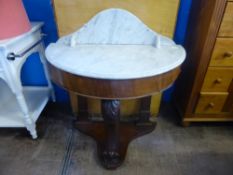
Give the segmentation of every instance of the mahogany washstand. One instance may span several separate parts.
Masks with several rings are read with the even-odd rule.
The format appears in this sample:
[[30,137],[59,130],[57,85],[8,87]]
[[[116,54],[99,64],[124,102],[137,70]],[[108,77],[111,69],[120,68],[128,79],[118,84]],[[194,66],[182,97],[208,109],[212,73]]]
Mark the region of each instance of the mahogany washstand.
[[[185,50],[180,46],[178,46],[170,39],[160,35],[147,28],[141,21],[129,12],[119,9],[110,9],[97,14],[93,19],[77,32],[71,35],[62,38],[56,43],[49,46],[46,50],[46,54],[49,64],[49,68],[52,80],[57,84],[69,91],[75,92],[78,96],[79,114],[75,126],[78,130],[92,137],[97,143],[98,156],[103,166],[108,169],[114,169],[120,166],[123,162],[126,155],[128,144],[134,139],[151,132],[155,129],[156,123],[150,120],[150,107],[151,95],[161,91],[170,86],[176,79],[180,71],[180,66],[185,57]],[[140,98],[141,103],[139,114],[134,121],[128,122],[121,121],[120,116],[120,100]],[[101,99],[101,108],[103,121],[94,121],[89,118],[87,101],[87,97]],[[108,29],[115,30],[103,35],[103,33]]]

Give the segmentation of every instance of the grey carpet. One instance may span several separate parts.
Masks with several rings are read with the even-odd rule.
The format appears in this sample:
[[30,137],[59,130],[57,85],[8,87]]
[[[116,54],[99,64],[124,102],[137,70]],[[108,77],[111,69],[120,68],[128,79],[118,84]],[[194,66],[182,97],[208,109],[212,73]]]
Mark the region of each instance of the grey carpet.
[[118,175],[233,175],[233,126],[231,123],[219,124],[195,124],[186,128],[181,127],[177,125],[178,119],[174,110],[169,104],[163,104],[159,118],[156,130],[150,134],[135,140],[130,144],[125,162],[121,167],[114,171],[105,170],[100,165],[96,156],[96,151],[95,142],[90,138],[80,133],[72,127],[73,118],[68,109],[57,105],[48,105],[46,109],[42,114],[38,122],[37,126],[39,133],[39,139],[35,141],[31,140],[25,129],[0,129],[0,175],[101,175],[105,174]]

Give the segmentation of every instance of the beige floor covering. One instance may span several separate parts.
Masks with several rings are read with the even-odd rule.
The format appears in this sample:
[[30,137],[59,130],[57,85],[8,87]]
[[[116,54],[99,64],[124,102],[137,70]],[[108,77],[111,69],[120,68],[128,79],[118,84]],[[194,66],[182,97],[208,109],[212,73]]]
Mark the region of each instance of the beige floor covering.
[[156,130],[150,134],[135,140],[130,144],[125,162],[121,167],[114,171],[109,171],[102,168],[98,162],[96,155],[95,141],[80,133],[72,127],[73,118],[68,109],[59,105],[51,105],[50,103],[42,114],[38,122],[39,139],[34,141],[30,139],[25,129],[10,129],[0,128],[0,175],[104,175],[199,175],[233,175],[233,126],[231,123],[219,124],[195,124],[190,127],[185,128],[181,127],[177,124],[178,119],[175,110],[168,104],[163,104],[159,118]]

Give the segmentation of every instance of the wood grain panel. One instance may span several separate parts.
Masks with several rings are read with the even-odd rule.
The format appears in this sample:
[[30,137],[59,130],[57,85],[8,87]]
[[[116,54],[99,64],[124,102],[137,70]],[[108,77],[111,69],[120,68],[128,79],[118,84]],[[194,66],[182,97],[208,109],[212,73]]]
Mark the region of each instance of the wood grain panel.
[[209,68],[206,75],[201,91],[206,92],[228,92],[229,88],[230,85],[233,78],[233,68],[229,68],[209,67]]
[[222,23],[219,31],[219,36],[224,37],[233,37],[233,2],[228,2],[227,5],[223,20],[222,19]]
[[214,50],[212,56],[210,64],[210,66],[233,66],[233,38],[217,38]]
[[222,110],[228,95],[228,93],[207,93],[201,92],[200,96],[196,109],[195,113],[209,113],[207,114],[216,113],[220,113]]
[[96,79],[94,78],[79,76],[59,69],[48,63],[49,71],[50,71],[51,79],[57,84],[69,91],[77,92],[77,94],[88,97],[92,98],[101,99],[132,99],[143,97],[150,96],[159,92],[171,85],[176,79],[180,72],[180,66],[168,72],[150,77],[143,78],[137,79],[115,80]]
[[89,21],[94,15],[103,10],[109,8],[122,8],[127,10],[131,12],[137,16],[147,25],[154,30],[167,36],[172,38],[176,22],[177,13],[179,5],[179,0],[137,0],[139,1],[131,0],[53,0],[58,28],[59,36],[62,36],[73,32]]

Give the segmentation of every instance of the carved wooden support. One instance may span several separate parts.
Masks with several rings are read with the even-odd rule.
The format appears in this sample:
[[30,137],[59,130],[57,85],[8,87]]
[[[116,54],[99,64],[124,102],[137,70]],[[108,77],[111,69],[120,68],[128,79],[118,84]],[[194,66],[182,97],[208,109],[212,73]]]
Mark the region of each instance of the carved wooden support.
[[119,148],[120,150],[119,135],[120,108],[120,104],[119,100],[102,100],[101,103],[101,107],[102,113],[105,123],[105,130],[107,135],[106,139],[107,139],[105,144],[103,148],[105,149],[103,150],[102,150],[100,154],[100,158],[105,167],[109,168],[113,168],[122,162],[120,160]]
[[136,138],[151,132],[155,129],[156,123],[149,122],[149,115],[147,111],[150,107],[150,104],[144,102],[148,102],[149,98],[145,98],[141,108],[141,114],[145,114],[146,118],[142,117],[143,120],[140,119],[138,122],[120,122],[120,102],[117,100],[102,100],[101,103],[102,114],[105,122],[95,121],[81,120],[77,120],[76,125],[75,125],[78,130],[90,136],[96,140],[97,146],[98,156],[102,165],[107,169],[115,169],[120,166],[123,162],[125,158],[128,146],[131,141]]

